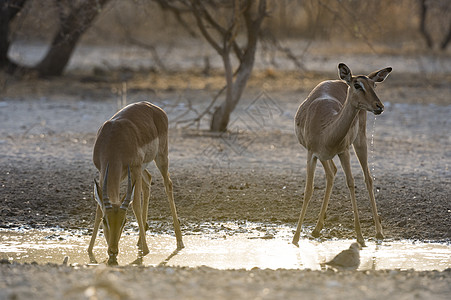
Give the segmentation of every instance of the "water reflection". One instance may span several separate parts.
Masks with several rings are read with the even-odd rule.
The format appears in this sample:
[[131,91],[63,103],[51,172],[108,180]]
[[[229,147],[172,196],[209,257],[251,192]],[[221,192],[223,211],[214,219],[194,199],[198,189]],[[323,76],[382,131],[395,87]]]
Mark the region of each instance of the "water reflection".
[[[147,235],[150,253],[144,257],[139,257],[136,245],[138,234],[133,232],[125,232],[120,241],[120,254],[117,259],[120,266],[130,264],[150,266],[166,265],[195,267],[204,265],[220,269],[250,269],[254,267],[276,269],[280,268],[293,269],[305,269],[320,270],[320,264],[330,259],[340,251],[349,247],[353,240],[335,240],[319,242],[301,238],[299,249],[291,244],[291,228],[281,226],[278,231],[272,231],[270,236],[266,233],[256,234],[255,232],[237,233],[231,235],[215,234],[185,235],[186,248],[179,251],[174,249],[175,237],[168,235]],[[0,230],[0,258],[23,263],[37,262],[41,264],[50,263],[62,264],[67,256],[69,264],[91,264],[86,250],[90,239],[89,235],[70,232],[50,230]],[[371,242],[360,252],[361,258],[360,270],[397,269],[433,270],[443,270],[451,266],[451,245],[435,243],[422,243],[407,241],[389,241],[378,244]],[[107,258],[107,249],[104,239],[99,238],[93,253],[103,263]]]

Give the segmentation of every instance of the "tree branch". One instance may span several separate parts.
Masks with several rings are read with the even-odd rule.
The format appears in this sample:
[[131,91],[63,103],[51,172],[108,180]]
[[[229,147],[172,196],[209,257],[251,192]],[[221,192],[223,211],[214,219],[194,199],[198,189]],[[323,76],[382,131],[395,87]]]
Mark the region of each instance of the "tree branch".
[[143,42],[133,37],[133,35],[132,31],[128,25],[128,23],[123,21],[120,14],[117,14],[116,17],[118,22],[121,26],[121,28],[123,31],[123,36],[128,43],[129,43],[150,51],[152,57],[156,64],[161,70],[166,71],[167,69],[163,61],[160,57],[154,45]]
[[[354,32],[353,30],[349,29],[350,27],[345,24],[344,23],[341,19],[342,18],[336,18],[340,21],[342,28],[349,32],[355,37],[364,41],[371,50],[375,53],[377,53],[376,49],[374,48],[372,44],[364,33],[361,31],[359,26],[355,26],[358,30],[359,35]],[[337,12],[330,8],[330,7],[327,2],[325,3],[321,0],[319,0],[319,4],[334,15],[339,16]],[[354,23],[356,24],[355,18],[353,12],[348,9],[344,6],[342,6],[345,12],[353,19],[354,19]],[[340,2],[340,0],[335,1]]]
[[[280,42],[272,33],[268,32],[260,32],[260,37],[259,39],[261,43],[264,50],[270,48],[264,44],[270,44],[276,49],[272,51],[279,51],[283,53],[289,60],[293,62],[296,67],[300,70],[304,71],[306,70],[305,66],[298,57],[294,54],[292,50],[288,47],[283,46]],[[300,58],[302,59],[310,46],[313,40],[309,40],[306,46],[301,53]],[[273,65],[276,65],[276,62],[272,62]],[[266,51],[271,51],[270,49]]]
[[[185,21],[182,17],[183,12],[184,13],[192,13],[192,11],[190,8],[178,7],[170,3],[170,0],[167,1],[163,0],[153,0],[158,4],[159,4],[162,9],[171,11],[174,15],[176,19],[182,26],[192,37],[196,37],[197,35]],[[189,5],[183,1],[182,1],[185,6]]]
[[202,11],[195,2],[199,2],[197,1],[192,1],[192,6],[193,10],[192,11],[194,16],[196,20],[196,22],[202,34],[209,44],[217,51],[220,56],[223,56],[224,51],[208,32],[203,21],[202,16],[205,16]]

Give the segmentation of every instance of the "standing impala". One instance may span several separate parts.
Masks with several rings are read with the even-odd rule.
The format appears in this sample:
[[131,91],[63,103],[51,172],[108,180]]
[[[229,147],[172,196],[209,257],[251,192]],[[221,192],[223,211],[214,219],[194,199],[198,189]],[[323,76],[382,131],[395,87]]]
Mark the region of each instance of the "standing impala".
[[[94,194],[97,204],[97,208],[93,232],[88,250],[89,255],[93,258],[92,251],[101,219],[103,223],[104,233],[108,246],[108,264],[117,264],[118,244],[126,219],[126,211],[131,202],[139,228],[138,248],[141,256],[147,255],[149,251],[146,241],[145,232],[148,228],[147,219],[151,180],[151,175],[146,169],[147,164],[154,161],[161,173],[164,180],[164,184],[171,210],[177,242],[177,250],[184,248],[179,222],[173,197],[172,183],[168,171],[168,119],[166,113],[160,108],[148,102],[139,102],[127,106],[118,112],[101,126],[98,132],[93,153],[93,161],[100,174],[100,185],[95,179]],[[121,200],[120,193],[120,183],[127,177],[127,193]]]
[[322,229],[335,175],[337,170],[332,158],[338,155],[345,174],[351,197],[357,241],[363,246],[364,240],[361,231],[355,194],[354,180],[351,171],[349,147],[352,145],[361,165],[365,177],[365,181],[372,207],[373,217],[376,229],[376,236],[379,240],[383,238],[382,228],[378,214],[373,189],[373,181],[368,168],[367,157],[366,124],[366,111],[372,112],[376,115],[381,114],[385,108],[375,93],[374,89],[377,82],[382,82],[392,70],[391,66],[367,75],[352,76],[351,71],[344,63],[338,64],[339,76],[343,81],[337,80],[324,81],[315,87],[298,109],[295,118],[295,132],[299,141],[307,150],[307,177],[302,208],[297,227],[292,243],[298,245],[302,225],[308,205],[313,192],[313,181],[317,160],[319,159],[325,170],[326,178],[326,189],[319,217],[315,228],[311,234],[317,238]]

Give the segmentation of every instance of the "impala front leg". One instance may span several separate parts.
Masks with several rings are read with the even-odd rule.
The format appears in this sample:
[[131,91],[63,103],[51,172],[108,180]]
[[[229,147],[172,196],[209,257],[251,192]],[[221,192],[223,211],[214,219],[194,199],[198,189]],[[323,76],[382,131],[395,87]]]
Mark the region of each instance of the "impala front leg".
[[367,156],[367,152],[366,137],[362,141],[358,140],[354,143],[354,149],[362,168],[364,174],[365,182],[369,196],[376,230],[376,239],[384,239],[384,236],[382,232],[382,228],[379,214],[378,213],[374,193],[373,180],[368,167]]
[[88,254],[90,259],[90,263],[97,263],[97,262],[93,253],[93,249],[96,237],[97,237],[98,231],[103,213],[99,205],[97,205],[96,213],[95,218],[94,226],[90,242],[88,249]]

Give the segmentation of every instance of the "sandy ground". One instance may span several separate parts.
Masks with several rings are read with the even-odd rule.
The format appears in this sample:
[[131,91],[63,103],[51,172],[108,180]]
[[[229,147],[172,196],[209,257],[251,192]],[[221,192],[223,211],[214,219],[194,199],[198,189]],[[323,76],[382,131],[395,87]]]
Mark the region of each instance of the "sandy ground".
[[55,299],[300,299],[448,299],[451,285],[451,272],[423,272],[391,270],[372,272],[351,272],[335,273],[331,271],[262,270],[256,269],[248,271],[242,270],[228,270],[222,271],[205,267],[201,267],[193,269],[187,268],[149,267],[121,267],[117,268],[105,267],[88,268],[70,267],[54,265],[0,265],[1,299],[24,299],[28,298]]
[[[305,180],[305,151],[297,142],[293,133],[293,117],[298,105],[318,82],[327,78],[335,78],[335,72],[299,74],[287,71],[261,70],[254,76],[240,106],[232,118],[230,134],[217,136],[209,133],[203,122],[198,130],[194,127],[186,129],[175,121],[190,107],[199,111],[206,105],[221,81],[217,73],[207,77],[196,71],[181,73],[134,73],[128,77],[127,101],[149,100],[166,109],[170,120],[170,170],[174,185],[175,198],[183,234],[208,230],[200,223],[212,221],[248,221],[295,226],[300,211]],[[0,176],[1,186],[0,227],[5,229],[55,227],[82,230],[90,235],[96,207],[91,194],[93,178],[98,176],[90,158],[97,128],[117,110],[117,91],[123,88],[118,81],[122,73],[108,74],[101,72],[79,74],[75,71],[61,79],[49,80],[7,78],[0,102]],[[125,267],[110,268],[79,266],[13,264],[3,261],[0,265],[0,299],[51,298],[97,299],[106,297],[124,299],[158,298],[163,299],[228,299],[232,298],[285,299],[304,297],[367,299],[395,298],[406,299],[446,299],[451,291],[451,271],[425,272],[392,270],[336,273],[329,271],[263,270],[239,270],[221,271],[209,268]],[[449,75],[429,75],[425,78],[395,71],[376,91],[386,106],[386,112],[375,120],[371,114],[368,118],[368,138],[370,167],[375,178],[376,198],[386,238],[451,242],[451,135],[451,79]],[[354,237],[351,204],[343,173],[339,168],[321,239]],[[172,232],[169,209],[164,193],[161,177],[152,165],[150,169],[154,179],[149,215],[152,232]],[[375,231],[369,203],[357,159],[352,160],[363,234],[366,239],[374,239]],[[306,230],[300,238],[308,238],[317,218],[325,186],[323,169],[317,166],[315,189],[305,220]]]

